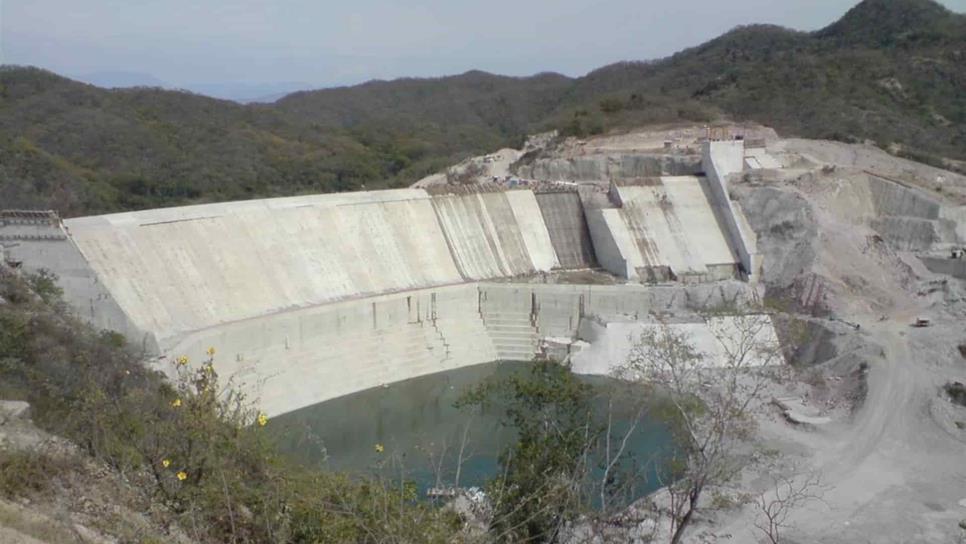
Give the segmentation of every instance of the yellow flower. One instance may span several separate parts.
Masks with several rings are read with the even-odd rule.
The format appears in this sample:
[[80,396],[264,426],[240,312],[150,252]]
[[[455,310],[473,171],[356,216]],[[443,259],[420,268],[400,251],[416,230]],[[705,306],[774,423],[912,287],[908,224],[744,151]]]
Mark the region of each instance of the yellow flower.
[[213,347],[209,347],[206,352],[209,357],[213,357],[216,351],[214,347],[212,346]]
[[187,479],[188,475],[185,471],[179,471],[176,475],[179,481],[183,481]]
[[170,466],[171,462],[169,459],[163,459],[161,463],[164,468],[168,468]]
[[264,426],[267,424],[268,420],[268,416],[264,413],[260,413],[257,418],[257,422],[259,426]]
[[382,453],[384,450],[384,446],[381,444],[377,444],[379,443],[375,444],[375,451],[378,453]]
[[181,366],[184,366],[188,364],[189,360],[187,356],[183,355],[181,356],[180,356],[176,359],[176,363]]
[[182,401],[179,397],[178,399],[176,399],[171,402],[171,406],[176,408],[181,406],[182,405]]

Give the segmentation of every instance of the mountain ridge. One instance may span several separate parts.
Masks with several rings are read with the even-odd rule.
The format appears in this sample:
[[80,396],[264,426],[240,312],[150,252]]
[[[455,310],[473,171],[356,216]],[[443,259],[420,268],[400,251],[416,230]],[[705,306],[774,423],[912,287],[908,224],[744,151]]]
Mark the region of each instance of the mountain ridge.
[[[578,136],[654,123],[747,120],[772,126],[782,134],[853,141],[869,140],[914,159],[940,164],[946,158],[966,161],[966,18],[928,0],[864,0],[831,24],[815,32],[802,32],[769,25],[746,25],[659,60],[614,62],[577,78],[546,72],[524,77],[501,76],[477,70],[436,78],[408,78],[287,94],[274,103],[240,104],[186,92],[143,88],[104,90],[34,68],[0,68],[0,200],[8,206],[54,207],[68,216],[209,201],[404,185],[468,156],[519,143],[529,133],[552,129]],[[914,21],[902,26],[894,20]]]

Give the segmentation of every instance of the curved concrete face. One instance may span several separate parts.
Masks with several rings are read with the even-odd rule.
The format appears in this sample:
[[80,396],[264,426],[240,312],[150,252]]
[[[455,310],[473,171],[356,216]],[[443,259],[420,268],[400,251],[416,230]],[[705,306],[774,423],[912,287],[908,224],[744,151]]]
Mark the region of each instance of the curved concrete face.
[[[193,361],[204,361],[209,346],[216,349],[215,365],[220,375],[231,379],[269,415],[275,415],[362,390],[423,375],[500,359],[479,311],[479,294],[476,284],[462,284],[340,302],[274,314],[222,325],[193,333],[168,351],[173,355],[187,355]],[[535,348],[525,358],[533,358]]]
[[194,330],[287,309],[328,302],[362,294],[393,291],[458,282],[462,279],[453,263],[428,196],[423,192],[407,190],[368,194],[339,195],[196,206],[77,219],[65,221],[80,251],[130,319],[142,330],[153,331],[160,342]]
[[[590,316],[597,321],[638,319],[667,312],[691,312],[723,306],[745,307],[752,295],[747,286],[737,281],[714,284],[657,287],[494,283],[471,283],[388,294],[287,311],[224,324],[194,332],[166,351],[171,356],[186,355],[194,362],[205,360],[208,347],[216,348],[215,366],[221,376],[231,380],[271,416],[365,389],[436,372],[498,360],[530,360],[538,353],[540,338],[576,337],[583,318]],[[170,370],[170,363],[162,363],[161,370]]]

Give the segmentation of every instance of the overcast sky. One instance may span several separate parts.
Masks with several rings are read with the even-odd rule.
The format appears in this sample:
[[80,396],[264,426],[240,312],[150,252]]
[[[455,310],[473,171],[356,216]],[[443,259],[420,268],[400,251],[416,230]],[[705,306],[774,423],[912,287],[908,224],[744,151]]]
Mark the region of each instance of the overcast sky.
[[[314,87],[356,83],[375,78],[455,74],[474,68],[513,76],[552,70],[574,76],[615,61],[659,58],[714,37],[739,24],[772,23],[803,30],[815,30],[837,19],[856,2],[845,0],[586,0],[489,0],[477,3],[458,0],[397,1],[383,0],[0,0],[0,45],[3,63],[40,66],[70,76],[104,72],[126,72],[150,75],[170,85],[190,88],[207,82],[234,85],[296,82]],[[945,0],[941,3],[958,12],[966,12],[966,0]]]

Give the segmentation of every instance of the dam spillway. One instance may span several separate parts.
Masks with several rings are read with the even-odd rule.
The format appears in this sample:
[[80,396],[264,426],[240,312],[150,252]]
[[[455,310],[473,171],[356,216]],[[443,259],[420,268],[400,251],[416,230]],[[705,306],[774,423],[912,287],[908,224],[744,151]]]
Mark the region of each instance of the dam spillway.
[[[6,253],[32,269],[47,268],[58,275],[74,312],[101,328],[118,330],[147,352],[160,357],[186,355],[198,361],[210,345],[218,349],[217,370],[245,385],[269,414],[278,414],[360,390],[421,375],[497,360],[530,359],[538,353],[543,338],[576,338],[583,317],[639,319],[655,313],[727,304],[748,295],[740,280],[753,276],[741,257],[751,245],[747,239],[736,240],[731,203],[715,201],[727,193],[722,175],[660,177],[660,188],[614,185],[587,201],[607,201],[606,209],[591,208],[576,187],[551,190],[474,186],[438,191],[411,189],[317,195],[186,206],[54,221],[47,219],[2,227],[0,234],[18,240]],[[538,274],[599,266],[621,279],[648,283],[616,285],[531,284]]]

